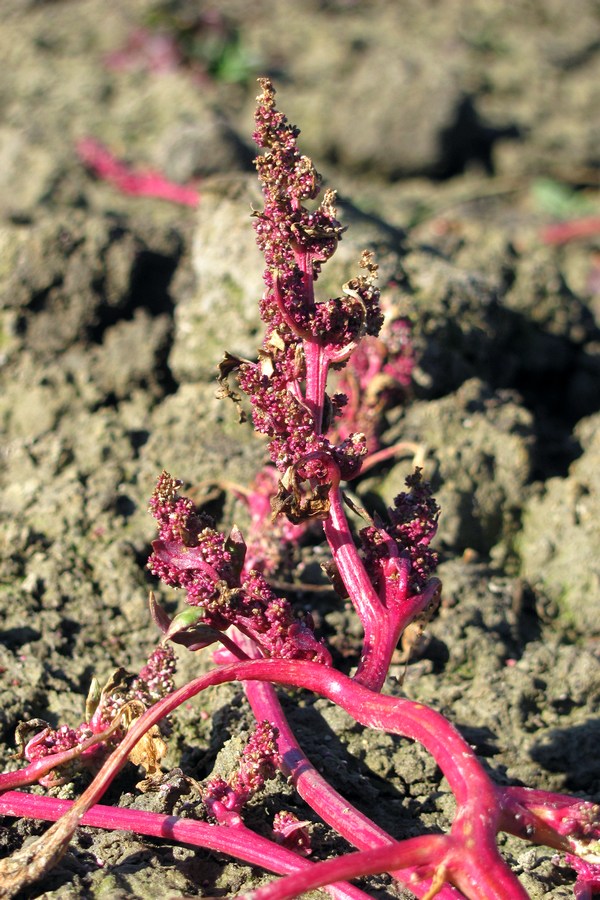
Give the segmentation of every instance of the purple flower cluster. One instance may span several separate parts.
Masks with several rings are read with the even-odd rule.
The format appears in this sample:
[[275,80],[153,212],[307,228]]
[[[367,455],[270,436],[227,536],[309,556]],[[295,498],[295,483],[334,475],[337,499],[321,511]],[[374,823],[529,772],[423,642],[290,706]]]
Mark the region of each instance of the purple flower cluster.
[[[379,305],[379,292],[375,284],[377,268],[371,253],[365,251],[359,263],[363,272],[344,285],[341,297],[317,300],[314,288],[322,264],[333,255],[344,230],[336,218],[335,193],[327,189],[319,206],[311,211],[302,204],[319,196],[321,180],[311,161],[300,153],[296,142],[298,131],[275,106],[275,92],[268,79],[261,79],[256,118],[255,142],[265,151],[255,160],[265,199],[264,209],[254,217],[257,240],[266,262],[264,277],[266,288],[260,311],[267,330],[257,364],[240,360],[237,366],[239,384],[250,400],[255,428],[270,438],[270,455],[281,473],[313,453],[326,453],[340,465],[343,477],[358,470],[356,448],[365,442],[357,435],[346,445],[335,448],[325,435],[341,398],[332,401],[324,392],[328,366],[344,364],[363,336],[378,334],[383,319]],[[352,461],[344,462],[348,451]]]
[[267,290],[262,309],[265,319],[276,328],[284,322],[296,334],[307,333],[315,306],[313,283],[318,276],[321,264],[333,254],[344,230],[336,218],[335,193],[326,190],[321,206],[311,212],[302,206],[302,201],[314,200],[320,192],[321,178],[311,160],[301,154],[297,145],[298,131],[275,106],[275,91],[269,80],[264,78],[259,80],[262,89],[256,108],[254,140],[266,152],[257,158],[256,164],[265,199],[264,211],[258,214],[255,226],[258,244],[265,257],[267,268],[265,275]]
[[[47,726],[28,741],[23,750],[24,757],[29,761],[38,760],[51,755],[68,751],[81,744],[92,736],[93,732],[88,723],[84,723],[76,728],[72,728],[66,725],[61,725],[58,729],[53,729]],[[34,723],[25,723],[29,725]]]
[[120,719],[120,715],[128,705],[134,710],[134,717],[174,690],[175,655],[171,646],[161,645],[151,653],[146,664],[136,676],[121,669],[116,670],[101,691],[94,686],[86,705],[88,720],[73,728],[63,724],[55,729],[38,719],[19,726],[21,734],[43,725],[25,744],[22,753],[31,764],[47,758],[56,757],[55,766],[49,774],[39,779],[41,784],[51,786],[71,779],[76,771],[84,767],[94,767],[122,740],[130,722]]
[[408,561],[410,565],[408,577],[408,596],[422,593],[437,565],[437,553],[431,549],[430,545],[436,532],[439,516],[439,506],[433,497],[429,483],[423,480],[419,468],[412,475],[407,477],[406,484],[409,490],[398,495],[392,507],[388,508],[388,522],[384,524],[377,522],[361,530],[360,535],[363,558],[374,585],[379,591],[390,567],[385,565],[387,560],[399,557]]
[[144,700],[144,693],[149,700],[145,700],[146,706],[173,691],[174,685],[173,677],[176,669],[176,662],[173,648],[168,645],[160,644],[151,654],[146,664],[140,671],[132,686],[133,696]]
[[309,856],[312,852],[310,836],[307,826],[309,822],[300,820],[292,813],[288,811],[280,811],[274,816],[273,823],[273,836],[276,842],[301,856]]
[[148,563],[150,570],[168,585],[186,590],[188,603],[203,610],[205,624],[221,632],[233,625],[243,634],[252,639],[265,655],[287,659],[311,659],[330,665],[330,655],[322,643],[316,639],[309,616],[302,620],[295,617],[288,601],[275,594],[262,574],[254,570],[244,571],[245,545],[236,529],[228,538],[207,523],[207,517],[199,516],[190,500],[176,493],[180,483],[163,471],[160,477],[150,505],[151,511],[159,523],[161,537],[153,543],[153,552]]
[[253,422],[257,431],[270,437],[270,457],[281,472],[309,453],[330,448],[329,440],[315,433],[313,417],[302,399],[299,385],[304,370],[300,368],[293,375],[287,370],[286,359],[282,354],[263,355],[257,364],[244,363],[240,366],[238,378],[240,386],[249,398],[253,411]]
[[236,824],[238,819],[232,819],[232,813],[237,817],[245,805],[263,786],[266,780],[272,779],[281,763],[281,759],[277,746],[278,730],[267,721],[262,721],[254,729],[241,755],[237,770],[228,781],[218,776],[204,783],[202,790],[202,800],[209,814],[223,824]]

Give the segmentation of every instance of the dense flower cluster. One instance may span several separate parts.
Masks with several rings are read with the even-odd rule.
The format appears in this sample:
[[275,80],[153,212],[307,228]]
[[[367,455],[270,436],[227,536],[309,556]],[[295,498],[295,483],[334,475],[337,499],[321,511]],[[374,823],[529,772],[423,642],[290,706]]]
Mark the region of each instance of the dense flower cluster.
[[170,586],[185,589],[189,605],[202,607],[206,611],[208,625],[222,630],[229,624],[227,610],[239,585],[239,578],[244,549],[243,542],[239,547],[241,559],[236,554],[233,541],[228,541],[225,535],[214,528],[214,524],[209,517],[198,514],[192,501],[176,493],[181,483],[164,471],[159,478],[150,503],[150,510],[159,525],[159,538],[153,542],[153,552],[148,561],[149,570]]
[[342,478],[358,471],[357,455],[358,436],[338,448],[325,436],[341,399],[332,402],[324,392],[328,366],[344,364],[364,335],[377,335],[383,322],[376,283],[377,267],[371,253],[365,251],[360,261],[362,273],[344,285],[342,296],[317,301],[314,288],[322,264],[333,255],[344,230],[337,219],[334,191],[325,191],[321,204],[314,210],[306,209],[302,202],[316,199],[320,190],[320,178],[311,161],[300,153],[296,141],[298,131],[275,106],[275,92],[268,79],[260,79],[262,92],[257,101],[255,141],[264,152],[256,161],[265,202],[263,211],[255,215],[256,240],[265,257],[265,290],[260,313],[267,327],[258,363],[239,360],[237,366],[228,361],[228,371],[237,368],[239,385],[250,400],[255,428],[270,438],[270,457],[282,474],[311,453],[327,453],[340,467]]
[[310,836],[308,829],[309,822],[299,820],[297,816],[288,811],[280,811],[274,816],[273,823],[273,836],[276,842],[301,856],[309,856],[312,852]]
[[50,774],[40,779],[40,783],[48,786],[58,784],[71,779],[76,771],[86,766],[95,767],[123,738],[129,723],[127,717],[121,719],[121,713],[128,707],[134,710],[134,715],[139,716],[142,712],[174,689],[173,677],[176,667],[174,651],[169,645],[161,645],[152,652],[146,664],[137,676],[117,668],[101,691],[94,680],[86,706],[86,712],[89,718],[75,728],[65,725],[54,729],[41,720],[33,720],[20,726],[19,733],[21,740],[25,733],[43,726],[24,744],[22,752],[25,759],[34,762],[47,758],[56,757],[56,763]]
[[260,79],[262,92],[258,99],[254,140],[266,152],[257,158],[256,164],[265,199],[265,209],[256,216],[255,228],[258,244],[265,257],[267,268],[265,274],[267,290],[261,309],[266,321],[276,327],[285,323],[295,334],[307,334],[315,307],[313,283],[318,276],[321,264],[334,253],[343,230],[337,219],[333,192],[327,191],[320,206],[311,213],[302,206],[302,201],[313,200],[319,195],[321,179],[310,159],[300,154],[296,141],[299,132],[275,106],[275,90],[268,79]]
[[380,294],[376,284],[378,266],[371,251],[364,251],[359,261],[359,266],[365,273],[356,276],[343,286],[343,296],[318,303],[312,323],[313,329],[327,347],[327,354],[331,363],[344,362],[356,348],[360,340],[366,335],[377,336],[384,321],[380,306]]
[[308,453],[329,447],[329,442],[323,436],[315,434],[312,416],[300,398],[298,385],[285,374],[279,371],[279,363],[271,358],[267,366],[264,359],[257,364],[243,363],[239,371],[239,384],[248,397],[252,406],[253,423],[257,431],[270,437],[270,455],[276,466],[282,471]]
[[246,546],[236,528],[228,537],[207,524],[207,517],[199,516],[190,500],[176,493],[180,483],[163,471],[149,507],[159,523],[159,533],[164,536],[153,542],[153,552],[148,563],[150,570],[170,586],[182,588],[186,591],[188,604],[203,609],[203,623],[222,632],[232,625],[255,642],[265,655],[289,659],[311,659],[330,665],[330,655],[322,643],[315,638],[310,617],[302,620],[295,617],[288,601],[277,596],[259,572],[243,568]]
[[241,754],[238,767],[234,774],[227,780],[217,776],[204,783],[202,790],[203,802],[210,815],[223,824],[235,824],[231,817],[232,813],[238,815],[247,802],[262,788],[265,782],[273,777],[281,763],[281,759],[277,746],[278,730],[267,721],[263,721],[256,726]]
[[388,509],[388,520],[385,524],[377,522],[361,530],[360,536],[364,562],[375,586],[379,588],[384,577],[385,563],[395,551],[410,562],[408,589],[410,595],[422,593],[437,564],[437,553],[431,549],[430,544],[436,532],[439,516],[439,506],[433,497],[429,483],[423,480],[420,469],[416,469],[414,474],[406,478],[406,484],[409,490],[400,494],[395,498],[393,506]]
[[244,606],[235,623],[238,628],[253,637],[271,656],[284,659],[300,659],[313,660],[326,665],[331,665],[331,657],[324,644],[315,638],[312,617],[306,614],[302,620],[295,617],[288,601],[275,595],[262,575],[254,571],[250,571],[243,583]]
[[[23,749],[23,756],[30,762],[48,756],[68,751],[81,744],[92,736],[93,732],[88,722],[74,728],[63,724],[56,729],[46,727],[29,740]],[[40,724],[40,720],[35,720],[25,724],[36,727]]]
[[169,645],[160,644],[152,653],[146,664],[140,671],[133,683],[133,694],[143,700],[142,691],[146,694],[149,700],[153,702],[173,690],[174,685],[173,678],[176,668],[176,662],[173,650]]

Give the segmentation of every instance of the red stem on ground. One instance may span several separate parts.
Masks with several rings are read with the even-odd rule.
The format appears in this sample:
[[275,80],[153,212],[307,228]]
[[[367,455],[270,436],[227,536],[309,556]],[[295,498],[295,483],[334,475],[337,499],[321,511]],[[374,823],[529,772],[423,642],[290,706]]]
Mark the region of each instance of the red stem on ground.
[[559,245],[578,239],[594,236],[600,234],[600,216],[588,216],[567,221],[554,223],[542,229],[541,236],[543,243]]
[[335,872],[346,872],[348,878],[380,873],[383,868],[391,863],[399,867],[423,867],[427,870],[434,870],[443,862],[451,838],[447,835],[425,835],[376,849],[349,854],[315,864],[310,871],[296,873],[248,893],[242,894],[240,900],[293,900],[306,892],[330,884]]
[[103,144],[90,137],[79,139],[76,147],[77,153],[83,163],[101,179],[113,184],[122,193],[138,196],[152,197],[192,207],[197,207],[201,198],[197,188],[172,182],[159,172],[149,169],[142,170],[131,167],[118,158]]
[[[289,874],[314,867],[314,863],[255,833],[242,824],[232,827],[213,825],[201,821],[142,810],[118,808],[97,804],[84,814],[79,824],[110,830],[125,830],[153,837],[166,839],[223,853],[278,874]],[[15,791],[10,791],[0,795],[0,815],[41,819],[48,821],[57,821],[73,808],[74,802]],[[364,900],[369,896],[352,885],[331,885],[330,894],[337,900]]]
[[[273,685],[263,682],[246,682],[244,686],[247,697],[257,721],[267,720],[276,726],[279,732],[278,746],[283,762],[282,771],[291,778],[295,788],[303,800],[333,829],[356,847],[363,850],[374,849],[395,843],[393,837],[353,806],[331,786],[315,767],[300,747],[284,713]],[[430,887],[430,879],[425,879],[415,883],[416,874],[413,867],[389,872],[400,883],[409,888],[419,897],[424,895]],[[457,896],[452,888],[445,887],[438,894],[439,900],[451,900]]]
[[[516,878],[498,854],[495,842],[501,815],[497,792],[469,746],[451,724],[437,712],[413,701],[381,695],[361,686],[351,679],[320,664],[304,661],[260,659],[233,663],[206,673],[156,703],[137,720],[91,784],[62,820],[55,824],[42,839],[40,853],[46,852],[53,840],[65,841],[78,825],[85,814],[101,797],[126,760],[138,740],[154,725],[182,704],[208,687],[232,681],[262,681],[315,691],[341,706],[361,724],[399,734],[421,743],[432,754],[446,777],[457,802],[457,812],[452,828],[451,851],[438,868],[442,882],[456,884],[465,896],[472,899],[521,900],[527,896]],[[383,871],[393,868],[397,850],[393,845],[389,860],[379,858]],[[36,850],[33,844],[27,848],[30,855]]]

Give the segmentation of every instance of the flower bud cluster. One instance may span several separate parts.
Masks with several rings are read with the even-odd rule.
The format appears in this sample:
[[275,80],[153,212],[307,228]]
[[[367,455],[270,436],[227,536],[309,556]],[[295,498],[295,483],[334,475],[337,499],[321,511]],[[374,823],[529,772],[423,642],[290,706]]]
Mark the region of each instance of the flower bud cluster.
[[[161,646],[152,652],[146,664],[137,676],[117,668],[101,691],[95,679],[86,706],[88,720],[73,728],[64,724],[55,729],[38,719],[20,726],[20,735],[40,725],[45,726],[26,742],[23,748],[23,755],[30,763],[57,755],[56,768],[39,782],[48,786],[66,781],[83,765],[91,764],[104,756],[122,740],[128,726],[126,721],[114,727],[117,718],[125,707],[134,704],[138,713],[149,707],[174,689],[173,677],[176,665],[174,651],[169,645]],[[66,764],[61,763],[60,756],[68,753],[81,747],[81,755],[70,758]]]
[[334,253],[343,230],[336,217],[334,192],[326,191],[321,205],[312,212],[304,208],[301,201],[314,200],[320,192],[321,178],[310,159],[300,153],[296,140],[299,132],[275,106],[275,91],[269,79],[262,78],[255,119],[256,128],[253,136],[255,143],[266,151],[255,161],[265,200],[265,210],[257,216],[255,226],[258,243],[267,264],[265,279],[268,291],[263,308],[267,320],[281,321],[281,310],[270,304],[271,294],[278,278],[281,298],[292,320],[299,329],[305,329],[314,307],[312,283],[318,276],[321,264]]
[[279,360],[270,359],[268,367],[264,366],[264,360],[256,364],[244,363],[239,369],[239,384],[250,400],[254,425],[257,431],[270,437],[270,457],[280,471],[284,471],[297,460],[311,452],[330,448],[329,441],[321,435],[316,435],[312,416],[298,395],[295,380],[291,381],[286,373],[281,371],[282,367]]
[[421,594],[437,565],[437,554],[429,546],[436,532],[439,516],[439,507],[432,494],[430,484],[422,479],[421,471],[418,467],[413,474],[405,479],[409,490],[396,496],[392,507],[388,508],[388,520],[385,524],[375,523],[361,530],[360,534],[361,548],[366,568],[372,578],[375,587],[379,589],[386,570],[385,562],[390,558],[392,548],[393,552],[408,559],[410,563],[408,586],[408,595]]
[[[310,619],[300,620],[295,617],[288,601],[277,596],[260,573],[254,570],[244,573],[243,569],[246,547],[236,528],[228,538],[212,527],[206,527],[206,517],[198,516],[191,501],[177,494],[179,483],[164,471],[159,479],[150,507],[165,538],[153,542],[153,552],[148,562],[149,569],[167,584],[186,590],[188,603],[203,610],[205,624],[222,632],[232,624],[256,642],[266,655],[288,659],[310,659],[330,664],[330,656],[323,644],[315,638]],[[198,522],[205,526],[197,533]]]
[[224,824],[235,824],[231,819],[230,813],[239,813],[244,806],[263,786],[266,781],[274,777],[281,760],[277,744],[278,730],[266,720],[256,726],[242,752],[237,770],[227,781],[219,776],[209,780],[203,785],[202,792],[203,803],[211,815]]
[[310,823],[306,821],[301,821],[292,813],[288,811],[280,811],[274,816],[273,823],[273,836],[276,842],[287,849],[297,853],[299,856],[309,856],[312,852],[310,835],[307,827]]
[[174,690],[173,678],[176,668],[176,662],[173,648],[168,645],[161,644],[152,652],[146,664],[140,671],[133,684],[134,698],[143,699],[144,692],[150,702],[146,701],[147,706]]
[[[383,321],[375,282],[377,269],[371,253],[365,252],[360,262],[363,273],[344,285],[342,296],[318,301],[313,290],[322,265],[333,255],[344,230],[337,219],[334,191],[325,190],[321,204],[311,211],[302,204],[319,196],[320,178],[311,161],[300,153],[297,144],[298,131],[275,106],[275,91],[268,79],[260,79],[262,91],[258,99],[254,140],[265,152],[255,160],[265,200],[264,211],[255,214],[255,231],[266,265],[264,277],[266,289],[261,305],[261,315],[267,327],[257,364],[239,360],[237,380],[250,400],[255,428],[270,438],[270,456],[281,473],[311,453],[326,453],[344,468],[345,447],[335,448],[325,436],[336,408],[323,393],[328,365],[343,365],[364,335],[377,335]],[[354,471],[357,439],[348,444]]]

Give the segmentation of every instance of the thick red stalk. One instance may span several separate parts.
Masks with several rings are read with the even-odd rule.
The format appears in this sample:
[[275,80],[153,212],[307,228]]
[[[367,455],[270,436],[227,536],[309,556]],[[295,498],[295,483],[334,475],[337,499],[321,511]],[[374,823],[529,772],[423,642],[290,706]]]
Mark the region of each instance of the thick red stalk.
[[323,430],[323,414],[329,363],[325,347],[319,338],[310,338],[303,341],[305,357],[306,373],[306,384],[305,395],[306,403],[313,417],[315,434],[320,435]]
[[249,682],[244,686],[255,717],[258,721],[267,720],[276,726],[279,732],[278,745],[283,761],[283,771],[292,778],[294,785],[302,797],[324,820],[341,834],[360,848],[378,846],[383,840],[388,844],[393,841],[392,837],[347,802],[342,796],[338,794],[316,769],[301,749],[285,717],[273,685],[263,682]]
[[344,878],[349,878],[378,873],[391,861],[399,867],[423,867],[434,872],[438,865],[442,864],[450,839],[448,835],[427,835],[410,839],[390,846],[346,855],[318,863],[309,871],[299,872],[248,893],[241,895],[240,900],[293,900],[306,892],[329,884],[338,872],[345,872]]
[[[209,824],[201,821],[140,810],[118,808],[96,804],[82,818],[79,824],[106,829],[131,831],[153,837],[167,839],[220,852],[279,874],[288,874],[315,867],[314,863],[252,831],[242,824],[232,828]],[[57,821],[74,807],[73,801],[10,791],[0,795],[0,815],[41,819],[48,821]],[[369,895],[350,885],[331,885],[330,893],[334,900],[364,900]]]
[[330,504],[329,515],[323,524],[324,532],[339,574],[360,619],[364,633],[361,656],[355,677],[358,682],[375,691],[380,690],[385,681],[393,652],[405,623],[401,623],[398,617],[384,607],[368,576],[353,539],[344,510],[341,489],[334,487],[329,494]]
[[[449,722],[437,712],[407,699],[385,696],[368,690],[351,679],[320,664],[304,661],[263,659],[237,662],[206,673],[150,707],[133,725],[93,782],[60,822],[55,824],[44,837],[39,851],[46,854],[53,841],[62,842],[73,832],[88,809],[98,801],[125,762],[136,743],[151,727],[186,701],[208,687],[232,681],[263,681],[316,691],[341,706],[359,722],[369,727],[379,728],[419,741],[434,757],[446,777],[457,801],[457,814],[452,829],[454,851],[444,863],[444,880],[457,884],[466,896],[475,900],[520,900],[527,897],[518,881],[499,856],[495,843],[500,815],[496,790],[481,767],[469,746]],[[381,865],[384,871],[395,866],[392,860]],[[489,883],[495,884],[494,894],[487,891]],[[35,845],[30,845],[27,852],[35,852]]]
[[594,215],[568,221],[560,222],[549,225],[542,229],[541,236],[544,243],[551,244],[563,244],[573,240],[590,237],[600,234],[600,216]]
[[363,564],[353,539],[344,509],[340,487],[335,487],[330,491],[329,498],[330,504],[329,515],[322,525],[338,572],[360,619],[364,630],[372,635],[376,633],[383,607]]
[[600,805],[578,798],[546,791],[521,787],[506,786],[497,788],[499,806],[501,810],[501,829],[521,838],[559,850],[576,854],[595,864],[600,864]]
[[[273,685],[265,682],[245,682],[245,688],[247,697],[257,721],[267,720],[276,726],[279,732],[278,745],[283,761],[283,771],[291,778],[295,788],[304,801],[328,824],[353,845],[362,850],[373,849],[395,843],[393,837],[353,806],[331,786],[327,780],[321,775],[302,750],[285,716]],[[429,879],[419,884],[414,883],[414,869],[408,869],[390,871],[392,876],[419,896],[424,895],[430,886]],[[438,894],[439,900],[450,900],[456,895],[452,888],[442,888]]]

